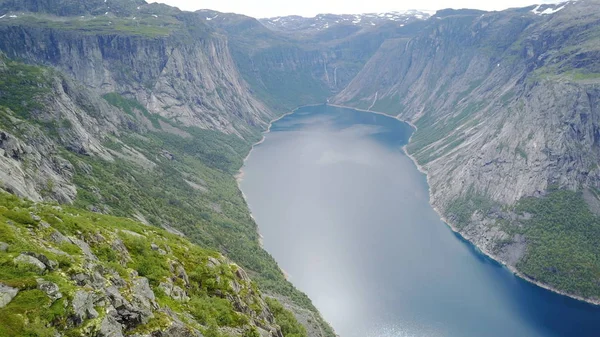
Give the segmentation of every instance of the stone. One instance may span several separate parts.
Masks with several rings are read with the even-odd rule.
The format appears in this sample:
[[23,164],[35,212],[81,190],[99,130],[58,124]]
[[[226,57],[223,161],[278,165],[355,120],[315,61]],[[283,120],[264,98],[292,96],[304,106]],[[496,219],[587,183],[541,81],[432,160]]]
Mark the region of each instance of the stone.
[[33,257],[40,261],[45,265],[47,269],[51,270],[55,270],[59,265],[57,261],[51,260],[44,255],[45,254],[41,254],[30,252],[26,252],[25,254]]
[[61,293],[59,288],[58,285],[40,278],[36,279],[36,280],[38,284],[38,289],[44,292],[51,300],[53,302],[63,297],[62,293]]
[[40,217],[37,215],[33,213],[30,213],[32,219],[37,222],[41,221],[41,217]]
[[98,337],[123,337],[123,325],[118,322],[116,318],[109,314],[107,314],[103,319],[100,326]]
[[1,242],[0,243],[0,252],[7,252],[9,248],[9,245],[7,243]]
[[55,230],[54,232],[50,234],[50,239],[51,241],[57,244],[70,243],[72,242],[65,236],[61,233],[59,231]]
[[79,273],[74,275],[70,278],[74,281],[75,281],[78,286],[85,286],[89,281],[89,276],[85,274],[81,273]]
[[121,265],[125,266],[131,259],[130,255],[127,249],[122,240],[118,239],[116,239],[111,243],[112,248],[116,251]]
[[154,243],[151,244],[151,249],[155,251],[158,251],[160,249],[159,246]]
[[189,300],[189,298],[186,292],[180,287],[170,282],[161,282],[159,286],[160,289],[163,290],[166,295],[172,298],[177,301],[184,302],[190,301]]
[[87,258],[94,261],[98,260],[98,259],[93,253],[90,247],[85,241],[75,238],[70,238],[70,241],[81,249],[86,257]]
[[157,306],[155,302],[155,295],[150,287],[148,279],[144,277],[141,277],[133,281],[132,293],[134,298],[141,302],[144,306],[150,309],[152,308],[156,308]]
[[74,314],[74,321],[75,325],[80,325],[84,320],[97,318],[99,316],[98,312],[94,309],[94,298],[93,294],[82,290],[76,292],[72,302],[72,306]]
[[222,263],[219,260],[213,257],[208,257],[208,266],[212,268],[213,268],[220,265]]
[[18,293],[19,291],[18,289],[10,287],[0,283],[0,308],[3,308],[11,302]]
[[20,254],[17,258],[14,259],[14,263],[19,264],[23,264],[32,266],[36,268],[40,272],[44,272],[46,269],[46,265],[42,262],[36,258],[32,256],[24,254]]
[[189,286],[189,278],[183,266],[178,263],[174,262],[172,262],[170,266],[170,269],[172,273],[173,273],[179,278],[183,281],[186,287]]
[[127,300],[126,300],[115,286],[110,286],[105,289],[105,294],[111,303],[114,308],[121,308],[127,306],[128,304]]

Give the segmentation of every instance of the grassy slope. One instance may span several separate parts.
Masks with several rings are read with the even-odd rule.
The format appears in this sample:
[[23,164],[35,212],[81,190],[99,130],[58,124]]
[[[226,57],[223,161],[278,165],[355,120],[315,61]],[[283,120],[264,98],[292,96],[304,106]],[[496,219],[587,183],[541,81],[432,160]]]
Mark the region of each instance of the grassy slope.
[[[227,294],[236,295],[228,282],[233,281],[237,265],[224,263],[215,268],[207,266],[208,258],[223,259],[218,252],[203,249],[183,238],[154,227],[150,227],[129,219],[87,212],[75,207],[65,207],[27,202],[0,191],[0,238],[10,245],[7,253],[0,253],[0,283],[20,288],[19,294],[7,307],[0,309],[0,336],[54,336],[56,330],[64,332],[68,336],[78,336],[100,320],[89,320],[80,327],[74,327],[68,324],[68,317],[72,314],[71,307],[66,305],[81,288],[69,277],[82,272],[84,259],[82,250],[75,245],[68,243],[57,244],[49,238],[56,230],[66,236],[87,239],[101,235],[105,241],[96,241],[91,246],[93,253],[100,259],[96,263],[108,270],[116,271],[125,281],[130,282],[131,270],[136,270],[140,276],[148,278],[161,307],[167,307],[179,314],[188,314],[195,319],[186,322],[189,326],[200,329],[206,336],[217,337],[222,335],[217,328],[230,327],[252,330],[248,316],[235,310],[233,304],[226,299]],[[183,266],[190,277],[191,285],[186,290],[191,299],[188,303],[176,302],[164,294],[158,287],[160,282],[171,276],[169,261],[177,261]],[[60,263],[57,269],[41,273],[26,266],[13,263],[13,259],[22,252],[40,253]],[[297,321],[288,312],[282,311],[275,315],[277,323],[281,322],[290,332],[283,335],[297,337],[306,335]],[[36,277],[57,283],[64,297],[52,304],[45,294],[37,288]],[[171,318],[163,313],[156,311],[154,319],[130,332],[143,333],[170,326]],[[129,251],[131,259],[125,266],[119,263],[120,258],[111,247],[110,240],[121,239]],[[247,290],[256,297],[250,297],[250,305],[260,303],[260,294],[254,284]],[[163,255],[149,247],[151,242],[167,250],[169,254]],[[68,256],[53,253],[49,248],[66,252]],[[33,219],[31,213],[38,215],[42,220]],[[278,303],[270,303],[270,307],[278,307]],[[144,235],[139,237],[126,231]]]

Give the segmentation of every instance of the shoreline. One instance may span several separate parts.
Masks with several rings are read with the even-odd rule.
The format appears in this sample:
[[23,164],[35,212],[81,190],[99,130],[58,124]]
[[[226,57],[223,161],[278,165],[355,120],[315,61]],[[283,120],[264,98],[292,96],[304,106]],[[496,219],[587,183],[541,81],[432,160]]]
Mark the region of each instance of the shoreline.
[[411,122],[402,119],[398,116],[389,115],[381,112],[361,109],[356,109],[351,107],[338,105],[331,105],[342,108],[346,108],[383,115],[393,118],[408,124],[415,130],[409,139],[408,143],[402,147],[404,152],[411,160],[415,165],[419,172],[425,175],[427,181],[429,197],[429,203],[433,209],[438,215],[441,221],[445,224],[455,233],[464,239],[481,253],[492,260],[497,262],[503,267],[519,278],[525,281],[552,292],[578,301],[597,306],[600,306],[600,300],[587,299],[583,297],[567,293],[551,286],[532,279],[528,277],[513,266],[509,265],[503,260],[498,258],[490,252],[475,244],[470,237],[465,235],[453,224],[444,216],[435,204],[431,190],[430,178],[428,173],[418,162],[414,156],[407,152],[407,147],[418,128],[418,127]]
[[[431,192],[430,178],[428,172],[419,164],[414,156],[408,153],[407,148],[418,128],[415,124],[410,121],[402,119],[397,115],[395,116],[381,112],[328,103],[324,105],[371,113],[391,118],[405,123],[411,126],[414,130],[407,143],[401,148],[405,154],[414,164],[419,172],[425,175],[427,183],[429,198],[429,204],[438,215],[443,223],[455,233],[465,240],[482,254],[501,265],[517,277],[534,285],[559,295],[567,297],[578,301],[597,306],[600,306],[600,300],[587,299],[583,297],[567,293],[544,283],[531,279],[519,271],[513,266],[509,265],[503,260],[498,258],[488,251],[477,245],[467,236],[460,232],[456,226],[447,220],[435,204],[435,201]],[[247,160],[255,147],[261,144],[265,141],[266,136],[271,130],[272,125],[276,122],[294,113],[301,108],[306,107],[323,105],[325,104],[308,104],[296,108],[271,121],[267,129],[262,134],[261,140],[252,145],[251,149],[248,154],[244,159],[243,164],[235,176],[237,182],[238,188],[241,192],[244,199],[249,209],[250,207],[246,197],[240,185],[244,175],[243,169]],[[259,236],[261,238],[260,243],[262,248],[262,236],[260,233],[258,223],[256,223]],[[250,214],[253,220],[255,219],[250,209]]]

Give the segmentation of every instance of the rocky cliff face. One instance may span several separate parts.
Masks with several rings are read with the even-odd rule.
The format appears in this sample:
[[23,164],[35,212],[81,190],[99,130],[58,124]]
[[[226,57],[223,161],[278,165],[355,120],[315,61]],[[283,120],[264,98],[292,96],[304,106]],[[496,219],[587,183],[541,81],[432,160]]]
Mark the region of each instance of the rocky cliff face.
[[[540,243],[521,234],[527,230],[527,221],[508,209],[527,197],[545,195],[550,186],[573,191],[599,188],[598,105],[598,43],[599,3],[595,1],[578,1],[555,6],[543,13],[536,7],[493,13],[444,12],[436,14],[422,33],[413,38],[387,41],[348,87],[335,98],[337,103],[390,113],[415,124],[418,129],[406,149],[429,175],[432,203],[459,231],[485,251],[514,266],[525,265],[529,255]],[[551,261],[546,267],[552,269]]]
[[169,36],[161,38],[147,38],[138,36],[102,35],[81,34],[54,29],[11,25],[2,29],[3,38],[0,47],[9,57],[21,59],[38,64],[54,66],[100,94],[116,92],[138,100],[151,112],[187,126],[197,126],[245,136],[263,127],[272,114],[269,109],[250,95],[248,86],[240,77],[230,55],[226,39],[217,37],[208,37],[189,40],[178,36]]
[[[76,2],[63,1],[0,2],[0,74],[0,179],[3,189],[37,202],[44,200],[72,204],[79,210],[130,217],[187,237],[196,244],[218,251],[245,268],[262,290],[285,299],[295,311],[311,313],[312,320],[309,325],[311,336],[332,336],[333,332],[306,296],[287,282],[273,259],[260,246],[257,230],[233,177],[249,150],[276,111],[259,100],[240,72],[227,37],[207,26],[197,14],[183,12],[167,6],[125,1]],[[209,336],[234,335],[240,336],[305,334],[287,310],[278,307],[274,316],[284,315],[282,331],[275,326],[257,289],[242,272],[242,281],[232,285],[234,293],[222,292],[213,294],[225,301],[184,305],[188,308],[196,306],[198,317],[167,315],[172,322],[183,322],[190,336],[199,331]],[[84,313],[75,324],[59,327],[63,330],[75,329],[80,335],[96,334],[106,325],[93,313],[111,312],[106,335],[146,335],[156,331],[169,332],[165,325],[139,333],[137,327],[146,323],[125,324],[130,316],[140,317],[133,310],[121,314],[115,303],[106,300],[100,285],[84,289],[98,295],[93,297],[75,292],[68,300]],[[152,292],[170,292],[181,298],[183,286],[172,281],[177,287],[152,283]],[[207,323],[206,315],[216,317],[224,306],[234,305],[231,316]],[[10,286],[4,301],[19,287]],[[119,289],[119,293],[131,303],[128,293]],[[256,299],[249,302],[241,298],[251,295]],[[87,238],[70,233],[91,245]],[[15,330],[6,335],[18,335],[23,331]],[[199,325],[190,330],[189,320]],[[9,302],[7,311],[14,307],[16,302]],[[86,274],[96,270],[86,267]],[[100,305],[104,312],[93,309]],[[204,283],[205,275],[197,279]]]

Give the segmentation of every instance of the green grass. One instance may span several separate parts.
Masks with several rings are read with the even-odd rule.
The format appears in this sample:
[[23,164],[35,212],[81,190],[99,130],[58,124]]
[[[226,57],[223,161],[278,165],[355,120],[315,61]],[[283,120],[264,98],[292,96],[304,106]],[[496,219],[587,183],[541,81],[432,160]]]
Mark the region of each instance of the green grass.
[[286,337],[306,337],[307,335],[306,329],[298,323],[294,316],[287,310],[283,306],[283,305],[276,300],[271,298],[267,298],[266,301],[271,311],[275,317],[275,321],[282,329],[282,331]]
[[[93,213],[69,206],[58,208],[53,205],[35,204],[0,191],[0,235],[10,246],[9,252],[0,254],[0,283],[19,288],[20,292],[9,305],[0,310],[0,336],[54,336],[57,330],[67,336],[79,334],[80,328],[69,325],[68,320],[72,309],[67,303],[80,288],[68,276],[83,271],[83,252],[69,244],[56,244],[51,241],[44,241],[52,231],[57,230],[67,236],[78,236],[88,242],[99,260],[95,263],[101,265],[105,271],[116,270],[128,283],[132,280],[130,270],[136,270],[140,275],[148,278],[160,305],[180,314],[191,315],[195,320],[189,324],[202,330],[208,336],[222,337],[221,328],[242,328],[250,333],[255,330],[255,318],[266,306],[256,285],[235,277],[238,266],[226,262],[217,252],[201,248],[185,239],[157,228],[144,225],[129,219]],[[70,263],[60,263],[58,270],[41,273],[13,264],[12,259],[24,251],[42,253],[51,259],[60,260],[60,256],[48,250],[48,246],[69,252]],[[190,298],[188,303],[177,302],[166,296],[158,287],[159,283],[174,276],[169,267],[172,261],[176,261],[188,272],[190,284],[187,288],[179,278],[175,283],[185,288]],[[65,298],[51,305],[47,296],[36,287],[38,276],[58,285]],[[117,255],[107,253],[110,242],[120,238],[127,248],[130,259],[126,266],[120,266]],[[168,326],[170,320],[158,313],[154,319],[135,330],[141,332]],[[288,311],[284,310],[277,315],[286,317],[285,325],[297,327],[298,323]],[[31,220],[30,212],[36,213],[45,221],[53,227],[48,229]],[[152,242],[169,251],[165,256],[150,248]],[[245,310],[236,309],[230,298],[237,298],[244,303]],[[208,258],[218,258],[222,263],[215,267],[207,265]],[[232,282],[237,282],[242,290],[237,294],[231,286]],[[294,329],[283,333],[285,337],[295,337]],[[105,239],[98,241],[90,239],[99,235]],[[93,321],[87,321],[83,326],[97,324]]]
[[83,34],[96,35],[137,35],[145,37],[163,37],[168,36],[182,27],[181,23],[173,17],[163,16],[156,18],[150,16],[140,17],[135,20],[132,18],[122,18],[103,16],[82,19],[77,17],[56,19],[46,16],[34,15],[25,15],[11,20],[3,24],[8,24],[13,25],[17,24],[31,27],[71,31],[75,31]]
[[22,118],[29,118],[32,112],[43,109],[43,104],[37,98],[41,97],[49,92],[50,84],[46,75],[47,70],[41,67],[28,65],[3,58],[0,54],[0,62],[4,62],[6,66],[5,68],[0,67],[0,106],[4,106],[9,108],[18,116]]

